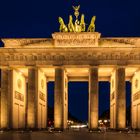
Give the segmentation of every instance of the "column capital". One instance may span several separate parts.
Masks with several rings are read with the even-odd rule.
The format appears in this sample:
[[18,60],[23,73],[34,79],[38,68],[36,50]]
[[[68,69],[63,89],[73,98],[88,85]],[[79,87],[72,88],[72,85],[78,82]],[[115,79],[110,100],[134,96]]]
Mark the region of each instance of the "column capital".
[[98,71],[99,67],[97,66],[90,66],[88,72],[90,73],[92,70],[97,71],[98,74]]
[[89,65],[89,68],[99,68],[99,66],[97,65]]
[[60,68],[64,69],[64,65],[53,65],[55,69],[56,68]]
[[3,70],[12,70],[14,68],[7,66],[1,66],[0,69]]
[[54,66],[55,69],[59,69],[64,70],[64,71],[67,75],[67,72],[66,67],[62,65],[57,65],[59,66]]
[[126,65],[116,65],[115,68],[117,69],[122,68],[126,68]]
[[113,72],[121,68],[124,68],[125,70],[126,66],[122,65],[117,65],[115,66],[114,67],[112,71]]
[[27,66],[28,69],[35,69],[35,70],[40,68],[36,66]]

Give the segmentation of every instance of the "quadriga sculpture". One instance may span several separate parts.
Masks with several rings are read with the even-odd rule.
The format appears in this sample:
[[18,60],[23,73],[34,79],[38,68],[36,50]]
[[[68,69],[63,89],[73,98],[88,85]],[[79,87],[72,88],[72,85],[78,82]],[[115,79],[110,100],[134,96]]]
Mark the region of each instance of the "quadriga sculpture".
[[95,32],[95,24],[96,16],[93,16],[91,20],[91,22],[88,28],[87,32]]
[[[77,33],[81,32],[85,32],[86,30],[85,18],[84,14],[81,15],[81,19],[79,22],[79,13],[80,5],[78,6],[73,6],[74,12],[74,14],[76,18],[74,24],[73,22],[73,18],[71,14],[69,17],[69,21],[68,26],[66,26],[62,18],[60,16],[59,19],[60,26],[59,31],[62,32],[73,32]],[[95,24],[96,16],[93,16],[91,20],[91,22],[87,30],[87,32],[95,32]]]
[[81,28],[81,32],[85,32],[86,28],[86,26],[84,18],[84,14],[81,15],[81,20],[80,24]]
[[69,16],[69,21],[68,26],[69,32],[74,32],[75,31],[75,27],[74,27],[72,15]]
[[58,18],[60,25],[59,31],[62,32],[68,32],[68,29],[63,20],[60,16],[59,19]]

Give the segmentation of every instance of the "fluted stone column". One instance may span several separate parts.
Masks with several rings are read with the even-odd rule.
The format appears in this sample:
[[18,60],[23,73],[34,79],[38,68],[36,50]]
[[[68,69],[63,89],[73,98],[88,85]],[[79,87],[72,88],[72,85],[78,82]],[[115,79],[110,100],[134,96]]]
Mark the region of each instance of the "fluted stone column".
[[32,129],[37,128],[37,90],[38,86],[37,82],[38,80],[37,69],[33,68],[29,68],[28,71],[28,88],[27,103],[27,128],[31,128]]
[[117,90],[116,88],[117,92],[117,98],[116,96],[117,104],[116,102],[117,107],[116,108],[117,110],[116,115],[117,113],[116,120],[117,118],[116,123],[116,127],[119,128],[125,128],[126,126],[126,98],[125,83],[125,68],[121,67],[123,68],[118,68],[117,71],[116,80],[117,78]]
[[89,70],[89,117],[88,115],[89,120],[88,121],[89,125],[89,129],[93,130],[98,128],[98,68],[96,67],[91,67]]
[[65,87],[65,72],[63,68],[61,67],[56,67],[55,70],[55,91],[54,95],[55,93],[54,98],[54,126],[56,130],[62,130],[66,128],[67,127],[66,120],[67,122],[66,116],[67,118],[66,114],[69,113],[64,111],[67,111],[67,105],[65,103],[66,98],[65,97],[65,92],[66,94]]
[[11,70],[6,69],[2,69],[1,72],[1,102],[0,100],[1,106],[0,104],[1,108],[1,129],[7,129],[12,127],[12,114],[11,116],[12,108],[12,103],[11,105],[12,99],[12,95],[11,97],[12,89],[12,77]]
[[122,129],[124,129],[126,126],[126,100],[125,83],[125,68],[123,67],[117,67],[112,74],[111,81],[111,96],[110,101],[111,99],[110,108],[110,117],[111,121],[110,119],[111,125],[110,123],[111,128]]

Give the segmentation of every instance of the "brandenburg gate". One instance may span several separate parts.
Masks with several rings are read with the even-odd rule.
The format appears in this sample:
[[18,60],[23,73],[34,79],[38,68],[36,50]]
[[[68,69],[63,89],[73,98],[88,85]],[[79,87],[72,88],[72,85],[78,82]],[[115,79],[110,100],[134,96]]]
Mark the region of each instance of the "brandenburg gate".
[[94,24],[96,17],[93,17],[87,31],[84,19],[84,15],[81,16],[81,21],[78,20],[79,13],[78,11],[80,7],[74,7],[76,19],[74,24],[73,22],[72,16],[70,16],[68,27],[64,23],[63,19],[59,16],[60,32],[52,33],[52,38],[43,38],[1,39],[4,45],[5,46],[0,48],[0,66],[1,72],[0,121],[0,129],[17,129],[21,128],[36,129],[47,128],[47,106],[48,102],[47,95],[47,82],[51,81],[55,81],[54,100],[54,128],[60,130],[67,128],[68,112],[68,81],[88,81],[89,85],[88,112],[88,128],[93,130],[98,128],[98,113],[99,108],[98,104],[99,100],[99,90],[98,81],[110,81],[110,127],[114,129],[122,129],[126,128],[126,91],[125,82],[129,80],[132,84],[131,99],[131,117],[132,119],[131,124],[132,128],[140,128],[140,38],[135,37],[123,38],[105,38],[101,37],[101,33],[95,32],[95,24]]

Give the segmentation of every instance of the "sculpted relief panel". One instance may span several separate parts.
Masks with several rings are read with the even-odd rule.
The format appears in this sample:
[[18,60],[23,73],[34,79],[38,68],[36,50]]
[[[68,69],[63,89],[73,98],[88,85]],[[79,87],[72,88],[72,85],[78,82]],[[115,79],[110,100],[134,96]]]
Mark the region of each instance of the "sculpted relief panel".
[[88,33],[84,32],[85,33],[56,33],[52,34],[54,41],[54,46],[57,47],[98,47],[98,41],[100,37],[101,34],[96,32],[92,33]]
[[70,47],[79,46],[83,46],[87,47],[85,46],[91,47],[95,45],[95,43],[98,47],[98,45],[95,40],[96,39],[92,40],[94,39],[90,40],[89,39],[87,40],[84,39],[80,40],[73,39],[71,40],[63,40],[63,41],[59,39],[59,41],[58,39],[55,45],[56,46],[60,46],[65,47],[67,43],[69,46]]

